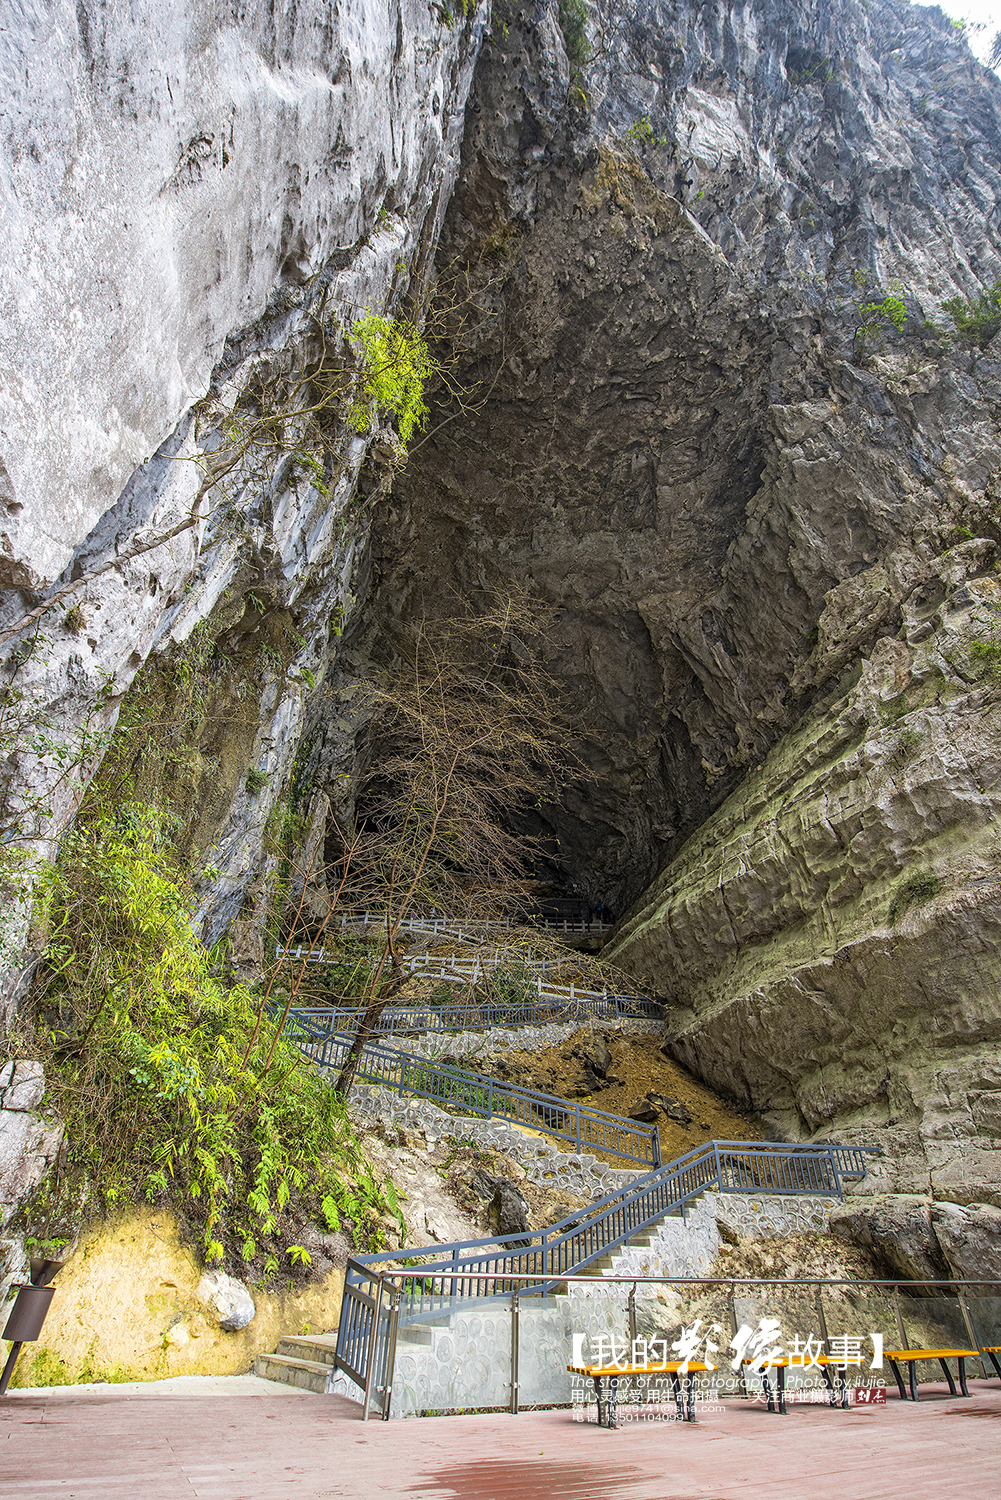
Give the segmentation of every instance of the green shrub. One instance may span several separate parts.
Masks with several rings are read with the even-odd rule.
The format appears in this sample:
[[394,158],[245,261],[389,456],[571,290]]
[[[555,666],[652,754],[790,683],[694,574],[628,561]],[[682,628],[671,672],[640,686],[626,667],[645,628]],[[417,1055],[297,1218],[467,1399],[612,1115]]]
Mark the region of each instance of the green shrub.
[[586,0],[559,0],[558,17],[569,61],[573,72],[576,73],[583,69],[589,59],[589,43],[587,27],[589,16],[589,6]]
[[407,321],[366,312],[353,326],[350,340],[363,366],[362,390],[351,411],[352,426],[360,434],[370,431],[374,414],[387,414],[396,418],[401,444],[406,448],[415,431],[422,426],[427,414],[423,394],[427,382],[438,369],[420,332]]
[[994,640],[973,640],[970,645],[970,657],[982,667],[987,674],[995,678],[1001,677],[1001,644]]
[[1001,329],[1001,277],[972,303],[959,296],[943,303],[943,309],[949,315],[960,338],[969,343],[984,348]]
[[941,555],[959,545],[974,538],[974,532],[965,526],[954,526],[944,538]]
[[115,810],[89,809],[65,840],[59,861],[48,877],[42,914],[50,934],[33,992],[51,1103],[66,1123],[71,1153],[58,1198],[46,1206],[50,1221],[92,1194],[106,1207],[139,1200],[173,1202],[200,1237],[206,1261],[253,1262],[266,1272],[284,1264],[304,1222],[322,1215],[332,1229],[348,1218],[360,1243],[381,1243],[380,1215],[388,1206],[364,1166],[341,1099],[263,1011],[263,1001],[240,984],[227,989],[212,968],[210,954],[192,930],[193,894],[171,856],[164,820],[146,805],[132,803]]
[[897,920],[916,902],[928,902],[942,889],[942,879],[928,872],[908,877],[898,886],[891,900],[888,912],[888,920],[891,927],[896,925]]

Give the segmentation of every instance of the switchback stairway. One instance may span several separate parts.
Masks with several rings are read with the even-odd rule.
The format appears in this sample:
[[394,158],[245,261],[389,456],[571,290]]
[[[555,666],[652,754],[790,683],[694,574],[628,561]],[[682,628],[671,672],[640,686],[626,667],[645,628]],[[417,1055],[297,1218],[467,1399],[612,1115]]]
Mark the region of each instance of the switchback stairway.
[[[260,1375],[322,1393],[338,1388],[360,1397],[366,1417],[371,1407],[389,1416],[396,1360],[445,1343],[455,1320],[477,1308],[481,1329],[502,1314],[516,1284],[524,1315],[540,1323],[534,1344],[544,1346],[543,1326],[566,1327],[564,1305],[575,1275],[613,1269],[617,1250],[650,1242],[668,1218],[682,1217],[705,1192],[841,1199],[843,1183],[864,1176],[866,1151],[838,1146],[713,1140],[669,1164],[661,1163],[657,1128],[429,1060],[377,1042],[364,1048],[357,1081],[445,1105],[459,1115],[501,1119],[553,1138],[577,1153],[597,1149],[640,1174],[569,1218],[541,1231],[354,1257],[348,1261],[339,1329],[333,1334],[284,1338],[274,1355],[259,1356],[255,1369]],[[300,1009],[289,1012],[287,1026],[304,1052],[323,1070],[338,1069],[352,1039],[336,1030],[343,1021],[337,1012]],[[493,1376],[487,1366],[471,1384],[469,1404],[488,1405]],[[396,1402],[399,1411],[421,1409],[411,1390],[411,1403]],[[518,1024],[506,1008],[505,1024]]]

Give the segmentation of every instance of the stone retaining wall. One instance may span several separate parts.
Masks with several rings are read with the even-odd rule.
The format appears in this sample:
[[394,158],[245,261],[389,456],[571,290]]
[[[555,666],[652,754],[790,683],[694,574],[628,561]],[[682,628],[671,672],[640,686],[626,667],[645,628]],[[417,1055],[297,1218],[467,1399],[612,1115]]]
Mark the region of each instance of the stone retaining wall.
[[524,1167],[531,1182],[563,1190],[585,1200],[603,1197],[641,1175],[641,1170],[619,1169],[588,1154],[577,1155],[561,1151],[554,1141],[530,1133],[502,1120],[450,1115],[429,1101],[399,1096],[380,1086],[356,1085],[351,1092],[351,1106],[356,1116],[369,1123],[378,1120],[387,1125],[423,1131],[430,1145],[443,1138],[473,1141],[479,1146],[492,1148],[514,1157]]
[[655,1020],[593,1020],[588,1016],[574,1021],[548,1023],[544,1025],[462,1032],[448,1035],[427,1034],[419,1037],[385,1038],[388,1045],[401,1044],[408,1051],[420,1056],[440,1060],[447,1058],[470,1062],[483,1061],[518,1050],[534,1051],[558,1045],[587,1025],[603,1036],[619,1034],[661,1034],[664,1022]]

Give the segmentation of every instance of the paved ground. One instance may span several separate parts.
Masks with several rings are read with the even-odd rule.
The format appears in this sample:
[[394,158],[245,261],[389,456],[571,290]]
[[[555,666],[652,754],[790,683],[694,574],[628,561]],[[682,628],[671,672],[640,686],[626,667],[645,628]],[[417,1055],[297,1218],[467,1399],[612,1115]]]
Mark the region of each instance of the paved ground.
[[984,1498],[1000,1493],[1001,1385],[974,1381],[971,1400],[951,1398],[944,1387],[924,1387],[917,1406],[891,1396],[885,1407],[844,1412],[816,1406],[794,1406],[784,1418],[755,1405],[731,1400],[693,1425],[651,1420],[612,1432],[575,1421],[567,1411],[360,1423],[358,1406],[340,1398],[311,1396],[250,1377],[171,1380],[147,1385],[70,1387],[12,1392],[0,1405],[0,1496],[31,1500],[298,1500],[396,1500],[417,1495],[425,1500],[937,1500],[958,1490]]

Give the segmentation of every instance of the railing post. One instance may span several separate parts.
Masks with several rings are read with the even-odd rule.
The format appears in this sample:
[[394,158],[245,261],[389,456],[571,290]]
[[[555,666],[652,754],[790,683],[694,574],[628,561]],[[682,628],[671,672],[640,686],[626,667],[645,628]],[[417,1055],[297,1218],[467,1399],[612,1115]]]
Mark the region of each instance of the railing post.
[[377,1355],[379,1323],[384,1289],[383,1279],[379,1276],[374,1303],[371,1314],[372,1318],[365,1375],[366,1375],[363,1401],[362,1420],[367,1422],[369,1413],[373,1385],[375,1380],[375,1371]]
[[511,1306],[511,1357],[510,1410],[511,1414],[517,1414],[519,1409],[519,1290],[516,1288],[512,1295]]
[[818,1282],[816,1289],[815,1306],[819,1327],[826,1355],[830,1353],[830,1342],[822,1298],[822,1289]]
[[383,1400],[382,1421],[388,1421],[390,1417],[390,1409],[392,1394],[399,1320],[399,1311],[402,1298],[402,1287],[396,1286],[392,1294],[390,1309],[390,1321],[387,1339],[386,1366],[386,1378],[383,1390]]
[[900,1342],[900,1348],[906,1350],[910,1347],[906,1332],[899,1300],[899,1286],[895,1286],[893,1293],[893,1304]]
[[[959,1305],[971,1345],[979,1350],[981,1346],[973,1325],[971,1316],[962,1290],[957,1284],[955,1288]],[[987,1363],[985,1357],[981,1354],[980,1359],[983,1377],[988,1379]]]

